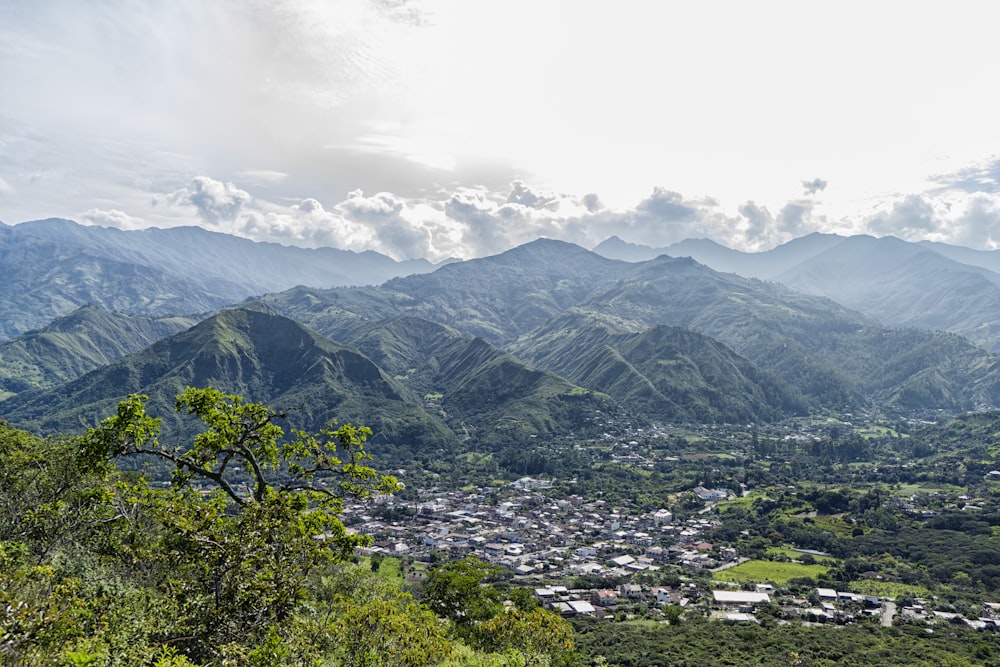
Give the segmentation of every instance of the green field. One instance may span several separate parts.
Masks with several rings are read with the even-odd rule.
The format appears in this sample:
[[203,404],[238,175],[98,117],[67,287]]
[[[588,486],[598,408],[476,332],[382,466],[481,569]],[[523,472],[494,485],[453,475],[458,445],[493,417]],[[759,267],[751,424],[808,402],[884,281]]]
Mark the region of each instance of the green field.
[[719,503],[718,506],[720,512],[730,508],[735,508],[750,509],[757,499],[767,498],[767,494],[762,491],[754,491],[745,496],[733,498]]
[[734,567],[713,574],[713,579],[724,581],[740,583],[763,583],[768,582],[778,585],[786,585],[791,579],[806,577],[815,578],[826,573],[829,569],[821,564],[805,565],[800,563],[782,562],[762,560],[751,560]]
[[813,523],[817,526],[840,535],[849,535],[853,529],[855,525],[844,520],[842,516],[838,515],[819,515],[813,518]]
[[[400,585],[404,582],[404,576],[402,570],[402,564],[400,558],[389,556],[387,557],[377,557],[378,563],[377,575],[381,578],[394,583]],[[372,558],[368,557],[361,557],[358,561],[361,566],[369,569],[372,565]]]
[[967,492],[967,488],[953,485],[926,482],[919,484],[901,484],[893,490],[893,494],[900,497],[906,497],[921,494],[941,493],[944,494],[962,494]]

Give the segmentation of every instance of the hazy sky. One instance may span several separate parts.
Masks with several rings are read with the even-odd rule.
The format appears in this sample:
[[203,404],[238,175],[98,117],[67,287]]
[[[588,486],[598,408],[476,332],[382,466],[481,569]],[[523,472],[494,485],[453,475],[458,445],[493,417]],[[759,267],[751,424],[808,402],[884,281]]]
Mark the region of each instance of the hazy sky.
[[52,216],[123,228],[196,224],[261,240],[381,251],[397,258],[487,255],[544,235],[592,247],[614,233],[631,242],[660,247],[689,237],[707,237],[740,249],[764,249],[812,231],[893,235],[910,240],[929,239],[988,249],[1000,247],[1000,91],[996,83],[997,2],[788,1],[406,0],[0,0],[0,220],[8,224]]

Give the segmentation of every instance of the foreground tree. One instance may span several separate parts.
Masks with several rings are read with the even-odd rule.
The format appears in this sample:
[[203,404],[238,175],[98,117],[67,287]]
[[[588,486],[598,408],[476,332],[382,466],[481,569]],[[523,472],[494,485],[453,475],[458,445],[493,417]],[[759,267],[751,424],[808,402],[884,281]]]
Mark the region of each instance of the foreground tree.
[[[396,490],[398,483],[368,467],[364,443],[369,431],[351,426],[330,427],[314,434],[280,428],[285,414],[211,389],[187,389],[177,397],[177,409],[197,416],[206,428],[186,444],[173,444],[160,436],[159,421],[146,413],[146,397],[129,396],[108,419],[79,439],[43,440],[0,424],[0,664],[21,667],[52,665],[191,667],[352,666],[516,667],[576,664],[564,620],[533,606],[528,596],[516,596],[519,608],[504,612],[503,593],[489,583],[499,570],[473,559],[437,568],[424,597],[437,614],[400,589],[399,582],[348,561],[355,547],[369,540],[348,533],[340,519],[345,500]],[[161,489],[137,473],[120,471],[114,461],[135,455],[170,464],[173,484]]]
[[144,551],[158,558],[166,576],[157,584],[177,606],[178,622],[173,635],[161,640],[196,660],[215,661],[229,657],[238,658],[239,648],[274,641],[275,627],[286,621],[307,597],[306,579],[316,566],[348,559],[356,546],[368,544],[368,537],[349,534],[340,519],[345,499],[364,499],[378,493],[391,493],[399,487],[394,477],[380,475],[366,463],[370,458],[363,445],[371,430],[347,424],[312,434],[293,429],[287,433],[278,423],[286,414],[213,389],[188,388],[177,397],[176,409],[196,416],[208,427],[188,445],[167,444],[159,439],[159,421],[145,413],[146,396],[132,395],[119,405],[117,413],[89,432],[82,443],[86,458],[95,466],[115,457],[145,455],[169,462],[173,467],[170,489],[152,489],[140,478],[122,492],[138,499],[146,514],[157,523],[156,544]]
[[470,556],[459,560],[446,563],[432,570],[427,579],[422,592],[422,601],[433,611],[440,616],[451,620],[462,635],[468,636],[469,632],[477,623],[492,618],[502,611],[502,596],[499,590],[488,584],[489,580],[498,576],[502,571],[500,567],[488,564],[474,557]]
[[458,561],[449,562],[436,568],[430,572],[421,597],[428,607],[439,615],[452,621],[455,634],[472,647],[492,657],[495,662],[482,664],[515,665],[573,665],[577,657],[573,652],[573,631],[568,622],[554,613],[529,604],[518,595],[512,596],[518,599],[508,608],[504,603],[504,594],[489,582],[502,573],[502,568],[489,564],[470,556]]

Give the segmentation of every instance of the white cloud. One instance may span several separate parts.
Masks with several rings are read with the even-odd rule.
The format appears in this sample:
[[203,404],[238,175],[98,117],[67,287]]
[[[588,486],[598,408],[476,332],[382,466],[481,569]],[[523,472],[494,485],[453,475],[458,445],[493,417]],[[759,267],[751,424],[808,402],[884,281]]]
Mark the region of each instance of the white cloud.
[[252,201],[251,195],[230,182],[222,182],[206,176],[198,176],[192,180],[190,184],[171,193],[167,198],[170,203],[188,205],[195,207],[201,219],[212,226],[217,226],[222,223],[236,221],[245,206]]
[[937,192],[946,192],[950,190],[957,190],[965,192],[1000,192],[1000,159],[992,158],[985,161],[966,166],[952,173],[933,176],[930,180],[941,185]]
[[966,245],[970,247],[994,250],[1000,248],[1000,196],[979,194],[969,198],[967,205],[959,217],[958,224],[954,225],[952,234],[944,239],[958,245]]
[[810,217],[815,206],[811,200],[794,200],[786,203],[779,212],[776,222],[776,231],[787,239],[808,233],[812,224]]
[[816,178],[811,180],[802,181],[802,184],[805,194],[811,195],[823,190],[827,187],[828,183],[827,181],[820,178]]
[[382,221],[398,217],[404,208],[404,203],[392,194],[383,192],[370,197],[365,197],[362,191],[357,190],[350,193],[347,199],[338,206],[344,212],[348,218],[364,221]]
[[111,227],[124,230],[135,230],[145,228],[149,226],[144,220],[130,215],[120,210],[114,209],[109,210],[91,209],[81,214],[81,223],[98,226]]
[[992,250],[1000,248],[1000,192],[967,192],[961,187],[952,191],[908,195],[883,207],[873,215],[866,219],[862,230],[879,236],[890,235],[909,241],[931,240],[980,249]]
[[435,255],[432,231],[416,217],[403,200],[389,193],[378,193],[370,197],[365,197],[361,191],[353,191],[347,199],[336,207],[348,221],[362,225],[370,230],[373,241],[373,248],[400,259]]
[[16,194],[16,191],[4,178],[0,177],[0,196],[3,196]]
[[512,185],[512,189],[507,199],[507,203],[518,204],[532,208],[539,209],[552,209],[558,206],[560,197],[550,194],[542,193],[532,189],[521,181],[515,181]]
[[911,194],[893,203],[891,209],[880,212],[866,221],[867,228],[878,235],[896,235],[904,239],[919,237],[938,231],[940,227],[940,221],[931,203],[921,195]]

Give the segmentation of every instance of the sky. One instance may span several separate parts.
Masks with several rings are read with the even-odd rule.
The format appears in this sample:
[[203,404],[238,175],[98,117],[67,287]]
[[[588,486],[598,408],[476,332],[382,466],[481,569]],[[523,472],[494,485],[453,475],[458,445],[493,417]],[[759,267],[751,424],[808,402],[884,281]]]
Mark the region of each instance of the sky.
[[610,236],[658,248],[689,238],[708,238],[740,250],[760,251],[812,232],[887,236],[1000,249],[1000,88],[996,84],[995,26],[1000,24],[1000,4],[984,1],[833,1],[469,0],[0,0],[0,221],[11,224],[54,216],[123,229],[196,225],[261,241],[379,251],[398,259],[485,256],[545,236],[593,247]]

